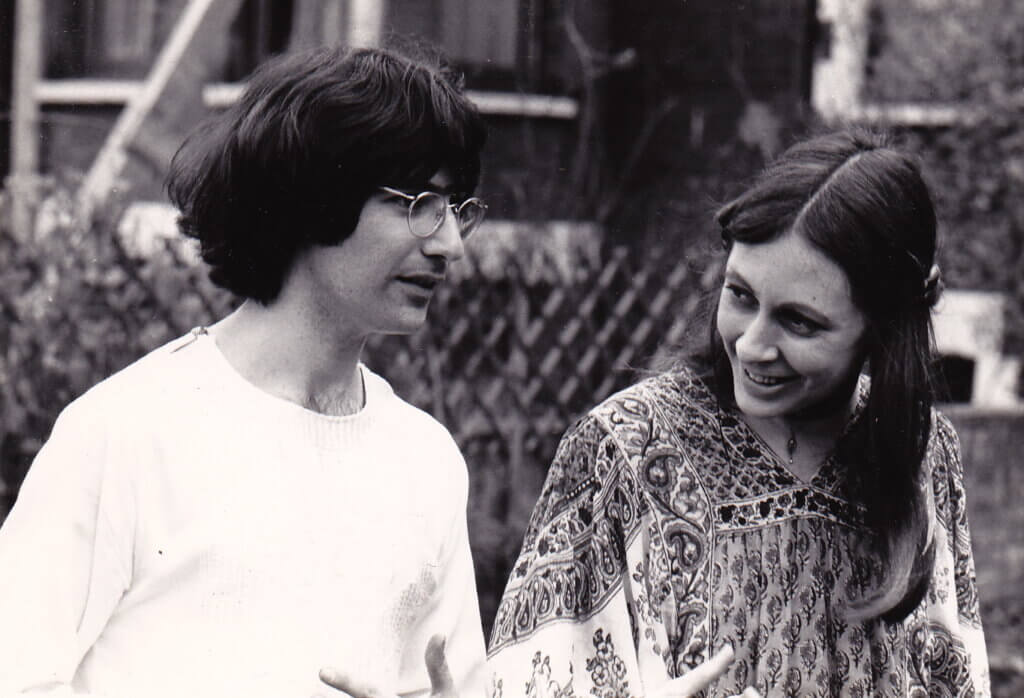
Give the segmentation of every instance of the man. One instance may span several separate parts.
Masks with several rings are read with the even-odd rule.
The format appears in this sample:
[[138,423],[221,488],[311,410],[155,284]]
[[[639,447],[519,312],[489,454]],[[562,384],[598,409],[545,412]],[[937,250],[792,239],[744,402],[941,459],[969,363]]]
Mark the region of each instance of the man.
[[422,694],[434,689],[481,696],[484,648],[466,526],[467,475],[464,461],[446,429],[396,396],[387,383],[360,363],[369,336],[415,332],[423,323],[432,294],[486,210],[475,197],[484,133],[481,117],[462,93],[458,79],[438,61],[384,50],[337,48],[286,56],[258,69],[238,103],[188,139],[174,159],[167,185],[184,233],[198,240],[212,280],[244,301],[231,316],[158,349],[95,387],[65,409],[32,467],[0,536],[0,695],[209,696],[311,697],[364,681],[388,692]]

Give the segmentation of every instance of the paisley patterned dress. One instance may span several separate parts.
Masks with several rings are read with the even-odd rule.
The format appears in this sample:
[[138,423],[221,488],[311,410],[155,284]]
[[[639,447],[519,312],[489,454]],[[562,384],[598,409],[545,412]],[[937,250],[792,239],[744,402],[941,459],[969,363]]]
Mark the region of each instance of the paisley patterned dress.
[[726,674],[701,695],[730,696],[752,685],[764,696],[989,696],[987,654],[979,614],[957,436],[947,420],[935,412],[928,449],[926,485],[933,495],[934,515],[930,531],[937,549],[934,573],[923,602],[901,623],[846,621],[840,607],[869,584],[878,567],[859,553],[862,511],[851,502],[848,469],[832,456],[809,482],[795,477],[745,423],[721,407],[699,378],[686,371],[653,377],[609,398],[574,425],[562,439],[498,611],[488,651],[493,698],[591,696],[617,698],[647,695],[706,660],[725,643],[732,643],[736,658]]

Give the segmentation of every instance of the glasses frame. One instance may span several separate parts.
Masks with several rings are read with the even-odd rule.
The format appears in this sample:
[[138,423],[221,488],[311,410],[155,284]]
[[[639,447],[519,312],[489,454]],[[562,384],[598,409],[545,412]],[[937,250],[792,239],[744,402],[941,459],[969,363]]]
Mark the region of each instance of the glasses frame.
[[[424,191],[414,195],[386,186],[378,186],[379,190],[398,197],[408,201],[406,221],[408,229],[413,236],[420,239],[426,239],[434,235],[442,227],[450,209],[459,228],[460,238],[464,241],[470,238],[484,218],[488,207],[484,201],[477,197],[471,197],[458,204],[455,204],[445,201],[445,215],[440,218],[428,233],[417,233],[413,225],[412,215],[416,204],[427,198],[436,196],[444,198],[444,194],[433,191]],[[480,217],[470,228],[465,228],[461,225],[459,216],[461,212],[468,205],[479,206],[482,212]]]

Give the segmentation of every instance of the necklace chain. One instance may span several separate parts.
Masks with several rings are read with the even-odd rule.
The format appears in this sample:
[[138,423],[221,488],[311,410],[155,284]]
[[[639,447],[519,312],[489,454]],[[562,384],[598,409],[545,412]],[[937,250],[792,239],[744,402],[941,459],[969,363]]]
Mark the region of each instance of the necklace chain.
[[792,465],[794,461],[795,452],[797,448],[797,441],[795,431],[791,426],[790,435],[786,443],[789,464]]

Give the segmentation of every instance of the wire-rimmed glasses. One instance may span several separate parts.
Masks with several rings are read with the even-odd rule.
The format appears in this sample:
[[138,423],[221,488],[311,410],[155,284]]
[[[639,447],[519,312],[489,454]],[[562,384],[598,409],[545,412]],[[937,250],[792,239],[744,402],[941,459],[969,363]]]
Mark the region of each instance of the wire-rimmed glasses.
[[415,196],[387,186],[380,186],[380,190],[408,201],[407,221],[410,232],[418,238],[428,238],[439,230],[449,209],[455,217],[462,241],[468,239],[480,224],[486,214],[487,206],[482,200],[476,197],[469,198],[459,203],[450,203],[448,195],[432,191],[423,191]]

